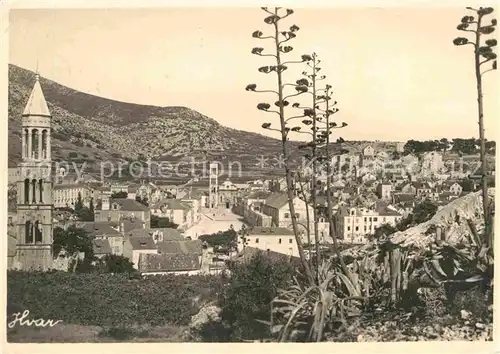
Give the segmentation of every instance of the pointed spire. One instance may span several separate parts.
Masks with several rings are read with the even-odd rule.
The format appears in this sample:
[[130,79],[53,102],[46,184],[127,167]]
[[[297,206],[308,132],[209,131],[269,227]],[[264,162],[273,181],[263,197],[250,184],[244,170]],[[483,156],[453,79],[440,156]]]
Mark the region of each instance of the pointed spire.
[[35,83],[32,91],[25,108],[22,116],[36,115],[41,116],[51,116],[50,112],[47,105],[39,80],[39,76],[38,71],[35,76]]

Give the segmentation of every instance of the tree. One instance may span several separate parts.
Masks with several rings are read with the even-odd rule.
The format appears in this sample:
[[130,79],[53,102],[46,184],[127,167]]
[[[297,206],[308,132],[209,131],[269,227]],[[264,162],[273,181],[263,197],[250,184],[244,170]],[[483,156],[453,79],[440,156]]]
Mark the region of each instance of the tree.
[[126,198],[128,197],[128,193],[124,191],[119,191],[121,192],[116,192],[111,195],[111,198],[114,199],[119,199]]
[[395,227],[387,223],[385,223],[375,229],[373,236],[374,239],[378,240],[383,239],[392,234],[398,231]]
[[[487,161],[486,156],[484,119],[483,107],[482,78],[485,73],[497,69],[497,55],[493,52],[493,48],[497,45],[497,40],[493,38],[489,38],[482,42],[483,37],[493,33],[497,23],[497,19],[491,19],[491,24],[484,24],[485,17],[493,13],[494,9],[490,7],[475,9],[467,6],[467,10],[473,11],[476,16],[464,16],[457,28],[458,30],[473,33],[475,38],[472,42],[468,38],[462,37],[454,38],[453,43],[458,46],[470,44],[474,49],[474,62],[476,82],[478,109],[478,118],[480,145],[480,152],[482,179],[482,187],[483,209],[485,224],[485,235],[488,235],[487,239],[488,246],[492,247],[492,235],[490,221],[490,216],[487,179]],[[483,70],[484,66],[491,62],[491,68]]]
[[462,191],[467,192],[472,192],[475,190],[475,186],[474,182],[470,179],[463,179],[460,184],[462,188]]
[[219,301],[221,308],[221,317],[230,329],[226,341],[239,341],[243,339],[261,339],[270,337],[268,325],[261,324],[258,320],[268,320],[270,316],[270,304],[276,295],[278,290],[287,286],[290,282],[294,273],[294,267],[287,261],[272,261],[260,252],[247,263],[230,265],[231,276],[228,285],[224,288]]
[[148,201],[148,199],[146,198],[141,198],[140,196],[136,196],[135,200],[144,205],[148,207],[149,206]]
[[[256,47],[252,49],[252,54],[260,56],[273,58],[274,65],[260,67],[258,71],[265,74],[275,73],[277,80],[277,90],[257,90],[257,84],[251,84],[247,85],[246,90],[256,92],[272,93],[278,97],[275,103],[279,110],[272,110],[270,103],[260,103],[256,106],[260,111],[278,115],[280,124],[280,129],[271,128],[271,123],[263,123],[262,128],[279,132],[281,136],[282,150],[287,188],[287,193],[293,230],[298,249],[299,254],[305,273],[311,284],[314,284],[314,278],[306,258],[300,237],[294,204],[293,203],[294,195],[292,173],[290,162],[289,139],[288,135],[291,129],[287,125],[287,118],[285,109],[289,104],[288,99],[299,95],[308,91],[308,85],[303,84],[305,79],[299,80],[294,84],[284,82],[284,73],[288,68],[289,65],[296,63],[304,63],[313,59],[308,55],[302,55],[301,60],[284,61],[282,57],[293,50],[293,47],[285,44],[295,38],[300,27],[293,25],[287,30],[281,30],[280,25],[284,19],[292,15],[294,11],[290,9],[282,10],[284,9],[276,7],[272,11],[266,7],[261,8],[268,15],[263,21],[272,27],[272,32],[269,36],[258,30],[253,32],[252,36],[257,39],[262,40],[266,40],[270,39],[273,43],[273,52],[268,54],[263,54],[264,48],[260,47]],[[295,92],[287,95],[284,90],[288,87],[293,87]]]
[[178,227],[178,224],[171,222],[169,218],[165,217],[159,217],[155,215],[151,215],[150,222],[150,227],[153,228],[174,228],[174,229]]
[[94,216],[93,218],[94,213],[94,209],[93,198],[91,198],[89,206],[89,212],[92,216],[92,221],[94,220]]
[[81,210],[83,206],[82,197],[80,192],[78,192],[77,201],[75,203],[75,208],[74,206],[75,213],[77,213]]
[[65,230],[62,228],[56,227],[53,232],[53,253],[54,257],[58,256],[61,250],[64,250],[69,257],[73,259],[73,266],[72,271],[75,271],[79,261],[79,254],[84,252],[84,259],[94,259],[92,238],[84,229],[76,227],[75,225],[71,225]]
[[137,271],[133,266],[133,263],[127,258],[123,256],[119,255],[111,254],[107,254],[102,258],[97,261],[95,267],[99,272],[112,273],[133,273]]
[[423,223],[431,219],[436,213],[438,208],[436,204],[429,200],[425,200],[420,203],[416,205],[411,214],[401,221],[397,227],[397,229],[401,231],[405,230],[410,227],[418,224]]
[[238,234],[244,250],[247,245],[247,240],[246,236],[248,236],[248,231],[245,224],[243,224]]

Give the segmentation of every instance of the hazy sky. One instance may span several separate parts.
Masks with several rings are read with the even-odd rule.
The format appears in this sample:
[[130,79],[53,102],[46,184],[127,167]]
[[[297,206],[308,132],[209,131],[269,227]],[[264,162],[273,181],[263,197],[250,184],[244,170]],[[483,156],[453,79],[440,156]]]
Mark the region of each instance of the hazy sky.
[[[259,29],[266,33],[272,28],[262,21],[266,14],[258,8],[164,8],[160,9],[30,10],[13,10],[10,14],[10,62],[34,71],[37,64],[41,75],[77,90],[122,101],[163,106],[186,106],[208,116],[229,127],[263,133],[261,125],[265,121],[277,122],[277,116],[256,110],[257,103],[276,100],[272,95],[247,92],[243,89],[251,82],[262,88],[273,88],[275,77],[257,72],[257,68],[270,61],[250,54],[252,47],[270,48],[270,42],[252,38],[252,32]],[[295,14],[282,22],[288,27],[294,23],[300,27],[297,38],[289,43],[295,48],[286,58],[294,59],[305,53],[316,52],[322,60],[322,70],[333,87],[340,111],[336,118],[349,124],[341,133],[344,138],[360,140],[396,140],[463,137],[478,136],[477,113],[472,47],[454,47],[452,39],[461,34],[455,27],[466,12],[463,8],[425,8],[361,8],[295,9]],[[494,139],[498,128],[498,72],[491,72],[484,78],[486,136]],[[300,65],[286,77],[295,82],[304,67]]]

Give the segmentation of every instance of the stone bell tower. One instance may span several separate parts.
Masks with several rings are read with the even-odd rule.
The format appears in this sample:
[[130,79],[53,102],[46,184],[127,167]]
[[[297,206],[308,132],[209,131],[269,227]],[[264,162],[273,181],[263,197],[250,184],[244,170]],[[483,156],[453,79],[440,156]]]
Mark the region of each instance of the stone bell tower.
[[21,270],[49,270],[52,265],[52,216],[53,212],[51,162],[51,116],[39,81],[39,77],[37,73],[33,89],[22,115],[22,160],[19,165],[20,180],[17,187],[17,239],[15,267]]

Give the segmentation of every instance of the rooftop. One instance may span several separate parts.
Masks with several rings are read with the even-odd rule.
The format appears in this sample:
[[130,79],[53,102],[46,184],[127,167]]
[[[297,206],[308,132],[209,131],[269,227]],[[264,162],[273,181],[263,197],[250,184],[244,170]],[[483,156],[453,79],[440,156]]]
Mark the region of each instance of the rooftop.
[[252,235],[294,235],[292,231],[286,228],[280,227],[253,227],[253,228],[249,230],[249,234]]
[[37,73],[35,83],[22,115],[25,116],[45,116],[50,117],[51,115],[40,84],[39,80],[39,76]]
[[117,199],[112,199],[111,202],[112,204],[117,203],[120,207],[121,210],[130,211],[149,211],[149,208],[135,200],[126,198],[115,198]]
[[138,267],[140,272],[166,272],[199,270],[201,266],[199,256],[195,254],[145,254],[143,253],[139,255]]

